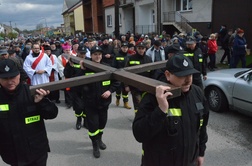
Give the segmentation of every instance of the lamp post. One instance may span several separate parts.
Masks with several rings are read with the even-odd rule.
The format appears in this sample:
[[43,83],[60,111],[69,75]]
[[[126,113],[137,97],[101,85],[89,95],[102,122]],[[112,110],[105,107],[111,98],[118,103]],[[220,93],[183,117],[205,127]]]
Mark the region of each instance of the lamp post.
[[43,17],[41,18],[45,20],[45,32],[47,35],[47,22],[45,17]]
[[6,40],[6,35],[7,37],[6,32],[7,31],[5,27],[4,30],[5,34],[4,39],[4,43]]

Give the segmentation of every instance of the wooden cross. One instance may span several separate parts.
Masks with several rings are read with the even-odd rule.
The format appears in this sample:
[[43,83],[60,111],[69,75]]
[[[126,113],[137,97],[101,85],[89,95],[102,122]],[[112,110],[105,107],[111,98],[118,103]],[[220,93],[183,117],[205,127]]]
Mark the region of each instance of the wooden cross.
[[[164,68],[166,64],[166,61],[162,61],[145,64],[139,65],[118,69],[98,63],[93,62],[89,60],[84,60],[84,67],[88,68],[97,72],[96,74],[91,75],[75,77],[48,83],[32,86],[30,86],[31,93],[34,94],[36,89],[41,88],[52,91],[64,89],[68,87],[72,87],[87,84],[104,80],[114,79],[123,82],[128,85],[135,87],[143,91],[153,94],[155,93],[156,86],[161,85],[166,85],[168,84],[157,80],[145,77],[137,74],[145,71],[157,69]],[[171,91],[174,95],[169,98],[177,97],[181,95],[181,89],[169,84],[171,88],[170,92]],[[71,56],[71,60],[75,63],[79,63],[82,58]],[[67,54],[62,55],[67,58],[70,56]]]

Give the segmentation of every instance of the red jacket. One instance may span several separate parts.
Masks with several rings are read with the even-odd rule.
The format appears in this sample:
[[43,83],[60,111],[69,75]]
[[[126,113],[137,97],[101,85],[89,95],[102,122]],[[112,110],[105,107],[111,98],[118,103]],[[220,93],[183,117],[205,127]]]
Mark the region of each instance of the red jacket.
[[208,54],[215,54],[217,52],[218,48],[217,43],[215,39],[209,39],[207,43],[208,47]]

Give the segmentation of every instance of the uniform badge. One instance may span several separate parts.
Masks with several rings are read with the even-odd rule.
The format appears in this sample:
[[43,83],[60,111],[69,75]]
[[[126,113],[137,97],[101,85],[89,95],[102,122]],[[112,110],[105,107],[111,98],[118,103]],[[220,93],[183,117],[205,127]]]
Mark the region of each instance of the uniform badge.
[[11,69],[6,65],[5,70],[7,72]]
[[183,65],[185,66],[183,67],[187,67],[188,66],[188,62],[184,59]]

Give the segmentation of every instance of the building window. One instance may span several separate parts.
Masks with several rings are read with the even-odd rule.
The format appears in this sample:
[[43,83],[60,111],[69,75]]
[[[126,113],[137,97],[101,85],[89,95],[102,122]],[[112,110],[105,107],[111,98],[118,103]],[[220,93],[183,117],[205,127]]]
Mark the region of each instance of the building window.
[[180,0],[181,2],[181,11],[193,10],[192,9],[192,0]]
[[112,15],[107,15],[107,27],[112,27]]
[[155,10],[152,10],[152,23],[155,24]]
[[119,12],[119,26],[123,26],[122,25],[121,12],[120,14]]

